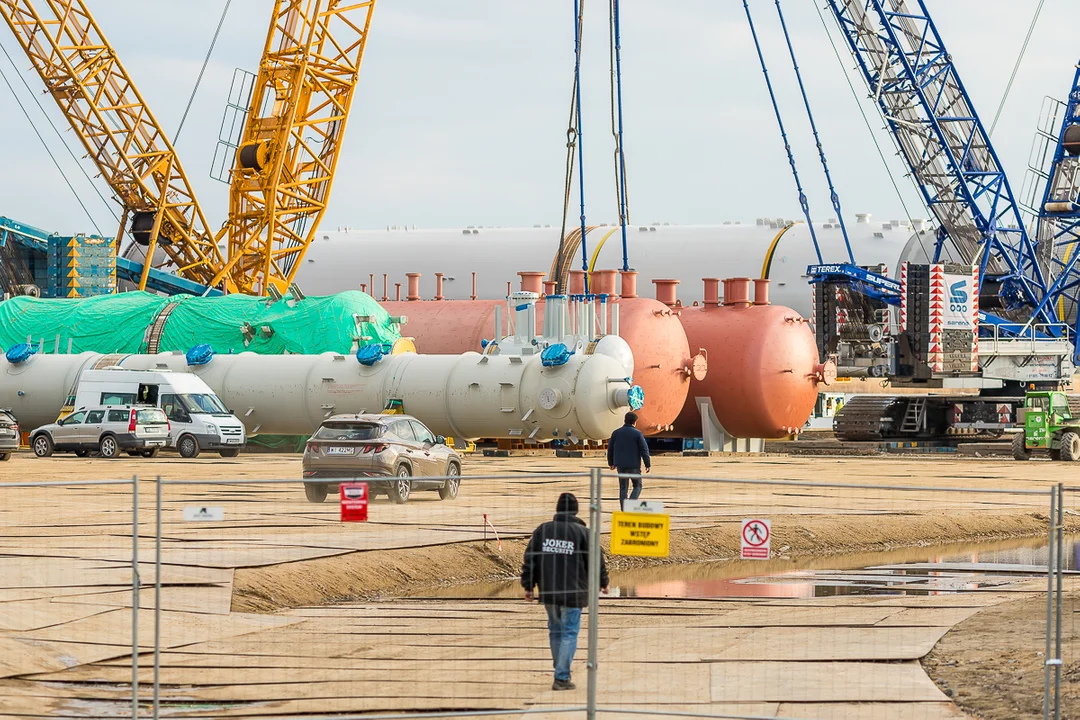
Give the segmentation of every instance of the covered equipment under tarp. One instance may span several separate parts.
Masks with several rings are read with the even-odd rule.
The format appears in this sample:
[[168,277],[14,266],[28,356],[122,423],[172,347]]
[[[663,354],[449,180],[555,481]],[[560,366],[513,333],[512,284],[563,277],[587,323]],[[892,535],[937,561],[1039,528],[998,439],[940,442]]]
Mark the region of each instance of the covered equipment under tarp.
[[39,299],[21,296],[0,303],[0,349],[24,342],[41,343],[41,352],[149,353],[177,351],[186,352],[196,345],[209,344],[215,353],[310,354],[329,352],[351,353],[368,344],[391,344],[401,337],[399,328],[373,298],[357,290],[326,296],[309,296],[297,301],[288,295],[279,300],[237,294],[222,297],[162,296],[138,291],[83,299]]

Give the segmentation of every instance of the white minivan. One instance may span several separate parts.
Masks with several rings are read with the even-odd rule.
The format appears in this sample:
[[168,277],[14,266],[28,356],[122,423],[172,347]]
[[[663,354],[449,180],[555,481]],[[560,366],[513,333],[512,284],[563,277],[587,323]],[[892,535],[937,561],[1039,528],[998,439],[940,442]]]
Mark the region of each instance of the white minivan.
[[158,406],[164,411],[171,425],[169,446],[175,448],[183,458],[196,458],[202,450],[215,451],[224,457],[235,457],[246,444],[246,435],[243,423],[231,413],[203,380],[192,373],[169,371],[133,370],[120,367],[111,367],[97,370],[86,370],[81,373],[71,407],[80,407],[146,404]]

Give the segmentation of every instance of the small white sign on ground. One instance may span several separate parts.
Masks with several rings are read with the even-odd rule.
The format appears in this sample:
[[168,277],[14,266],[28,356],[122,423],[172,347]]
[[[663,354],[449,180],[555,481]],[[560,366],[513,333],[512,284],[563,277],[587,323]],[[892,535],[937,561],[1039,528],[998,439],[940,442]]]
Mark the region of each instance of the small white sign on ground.
[[183,511],[183,515],[184,521],[223,521],[224,517],[224,507],[198,506],[186,506]]
[[771,535],[771,523],[768,519],[753,518],[742,520],[741,539],[741,559],[769,559],[770,555]]
[[626,500],[623,512],[646,513],[662,513],[664,510],[664,505],[662,501],[638,500]]

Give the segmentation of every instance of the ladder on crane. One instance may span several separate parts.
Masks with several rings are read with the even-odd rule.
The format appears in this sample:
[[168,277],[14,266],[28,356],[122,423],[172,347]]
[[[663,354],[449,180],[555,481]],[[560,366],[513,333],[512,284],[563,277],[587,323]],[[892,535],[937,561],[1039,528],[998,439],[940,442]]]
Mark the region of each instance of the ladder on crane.
[[241,291],[266,293],[269,283],[284,293],[290,285],[324,215],[359,74],[376,0],[276,0],[260,67],[252,85],[244,127],[237,146],[230,186],[230,212],[226,227],[229,260],[225,270],[238,279]]

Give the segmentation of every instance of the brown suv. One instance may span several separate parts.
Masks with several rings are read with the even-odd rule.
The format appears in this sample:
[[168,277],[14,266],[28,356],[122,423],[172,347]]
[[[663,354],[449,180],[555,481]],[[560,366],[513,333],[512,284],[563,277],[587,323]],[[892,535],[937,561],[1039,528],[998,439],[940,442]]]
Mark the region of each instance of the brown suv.
[[339,483],[332,481],[349,478],[368,482],[371,498],[383,492],[395,503],[406,503],[413,490],[437,490],[442,500],[456,498],[460,484],[461,457],[445,443],[445,438],[433,434],[419,421],[408,415],[357,414],[353,415],[336,415],[324,421],[306,444],[303,460],[303,472],[306,498],[312,502],[322,502],[330,491],[337,491]]

